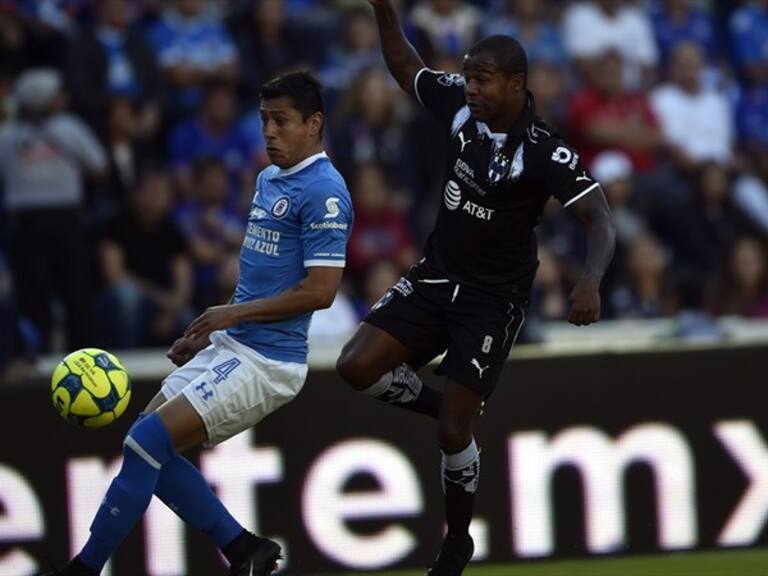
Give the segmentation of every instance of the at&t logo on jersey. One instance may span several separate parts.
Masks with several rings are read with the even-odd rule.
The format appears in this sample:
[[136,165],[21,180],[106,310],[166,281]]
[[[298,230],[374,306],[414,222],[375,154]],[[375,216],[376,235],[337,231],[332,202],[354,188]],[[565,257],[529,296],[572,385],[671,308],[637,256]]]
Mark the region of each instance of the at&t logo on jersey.
[[444,203],[449,210],[454,211],[461,206],[462,211],[476,218],[483,220],[490,221],[495,210],[481,206],[467,199],[462,206],[461,190],[458,184],[452,180],[448,180],[444,189]]
[[461,200],[461,191],[458,183],[449,179],[445,186],[444,193],[444,201],[447,208],[452,211],[457,209],[459,207]]

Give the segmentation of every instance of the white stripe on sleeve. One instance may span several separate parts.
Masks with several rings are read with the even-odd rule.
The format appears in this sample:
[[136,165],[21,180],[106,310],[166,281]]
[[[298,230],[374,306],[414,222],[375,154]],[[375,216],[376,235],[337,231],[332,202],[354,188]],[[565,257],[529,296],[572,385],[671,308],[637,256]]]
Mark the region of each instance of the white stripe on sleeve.
[[597,181],[595,183],[568,201],[562,206],[565,208],[572,204],[582,197],[601,185]]

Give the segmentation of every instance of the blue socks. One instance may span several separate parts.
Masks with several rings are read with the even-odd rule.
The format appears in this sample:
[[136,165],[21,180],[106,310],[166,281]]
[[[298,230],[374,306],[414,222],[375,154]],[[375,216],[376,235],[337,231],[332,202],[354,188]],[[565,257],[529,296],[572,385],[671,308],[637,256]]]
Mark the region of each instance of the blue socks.
[[154,413],[137,422],[126,437],[123,447],[124,460],[120,472],[112,482],[91,526],[91,535],[79,556],[82,562],[97,570],[101,570],[115,550],[143,515],[152,497],[162,467],[175,456],[175,449],[168,433],[158,415]]
[[198,469],[185,458],[177,455],[164,465],[155,488],[155,494],[186,523],[211,537],[218,547],[222,549],[231,542],[243,531],[243,527],[234,519],[211,489],[209,485]]
[[78,558],[89,567],[100,570],[143,515],[154,493],[186,523],[210,536],[219,548],[223,548],[243,532],[243,528],[229,513],[213,492],[201,473],[186,459],[176,454],[172,441],[158,415],[154,413],[147,415],[141,415],[128,433],[124,442],[124,458],[122,468],[111,484],[91,526],[91,535]]

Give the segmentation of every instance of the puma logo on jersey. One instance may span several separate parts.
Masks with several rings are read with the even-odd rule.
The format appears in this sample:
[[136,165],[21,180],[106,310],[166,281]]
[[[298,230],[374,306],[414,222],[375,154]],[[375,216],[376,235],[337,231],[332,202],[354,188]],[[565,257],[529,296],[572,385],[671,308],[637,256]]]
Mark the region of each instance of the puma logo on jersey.
[[577,183],[579,181],[591,181],[591,178],[588,177],[585,170],[583,172],[582,176],[577,177],[576,179]]
[[464,151],[465,146],[471,142],[473,141],[471,139],[465,141],[463,134],[463,131],[459,131],[459,136],[461,143],[461,151],[459,152],[463,153]]
[[476,358],[472,358],[471,365],[477,368],[477,369],[479,373],[479,378],[482,379],[484,371],[488,369],[491,366],[489,365],[482,367],[479,363]]

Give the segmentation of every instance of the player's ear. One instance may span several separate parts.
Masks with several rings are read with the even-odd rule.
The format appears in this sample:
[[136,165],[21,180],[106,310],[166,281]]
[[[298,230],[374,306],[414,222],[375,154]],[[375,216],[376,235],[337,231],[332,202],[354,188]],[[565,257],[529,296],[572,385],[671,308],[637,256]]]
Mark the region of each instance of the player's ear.
[[526,89],[526,76],[523,74],[513,74],[510,78],[510,82],[514,92],[516,93],[520,92],[524,92]]
[[309,132],[310,136],[320,136],[324,122],[324,117],[323,113],[319,112],[315,112],[308,118],[307,122],[309,125]]

